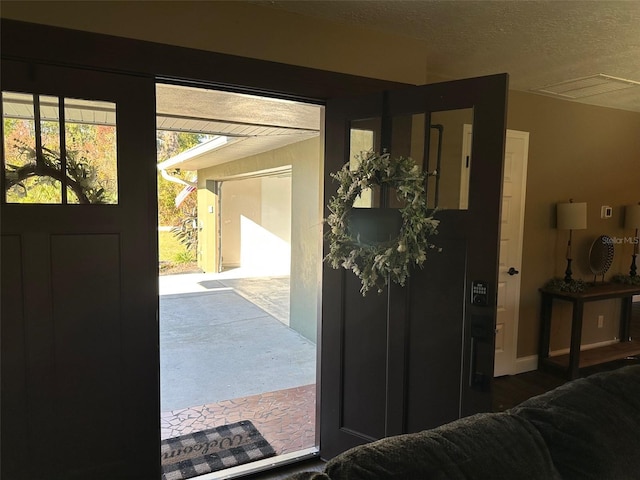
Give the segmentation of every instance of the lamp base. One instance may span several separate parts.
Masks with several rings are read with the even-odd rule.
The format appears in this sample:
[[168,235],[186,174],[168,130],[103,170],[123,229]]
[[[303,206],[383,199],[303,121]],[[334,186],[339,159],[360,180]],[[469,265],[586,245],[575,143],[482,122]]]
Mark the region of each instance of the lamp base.
[[567,268],[566,266],[564,281],[568,283],[572,281],[572,273],[571,266],[572,260],[571,258],[567,258]]

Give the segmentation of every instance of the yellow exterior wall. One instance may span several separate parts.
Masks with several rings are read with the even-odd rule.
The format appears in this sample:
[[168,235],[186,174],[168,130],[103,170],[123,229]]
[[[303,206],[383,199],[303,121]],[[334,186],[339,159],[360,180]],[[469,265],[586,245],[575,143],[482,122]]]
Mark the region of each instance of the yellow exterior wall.
[[[317,336],[318,300],[321,283],[322,245],[322,205],[323,153],[320,136],[261,154],[200,170],[198,174],[198,194],[210,195],[205,186],[215,180],[221,180],[291,165],[291,258],[290,281],[290,326],[311,340],[316,341]],[[208,220],[200,233],[210,239],[214,225]],[[199,216],[208,214],[199,210]]]
[[253,272],[269,275],[289,275],[291,260],[291,175],[286,173],[276,176],[256,177],[223,182],[221,190],[221,214],[220,218],[221,236],[221,253],[223,270],[240,267],[249,268]]
[[[198,218],[200,229],[198,236],[198,264],[201,269],[206,272],[216,272],[219,270],[218,259],[220,246],[217,229],[217,221],[219,214],[219,204],[218,191],[214,181],[205,179],[199,183],[197,195]],[[206,249],[202,247],[206,245]]]
[[[259,178],[252,178],[239,181],[223,182],[222,187],[222,194],[220,225],[222,243],[221,247],[222,269],[241,267],[241,216],[243,215],[254,222],[260,222],[262,215],[262,186]],[[242,201],[236,201],[238,196],[242,196]]]

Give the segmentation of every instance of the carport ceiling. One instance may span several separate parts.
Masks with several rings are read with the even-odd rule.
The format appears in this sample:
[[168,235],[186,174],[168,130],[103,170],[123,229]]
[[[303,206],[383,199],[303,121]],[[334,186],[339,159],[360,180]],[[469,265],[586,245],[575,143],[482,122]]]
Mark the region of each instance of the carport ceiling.
[[177,164],[171,164],[171,168],[180,168],[188,170],[196,170],[259,154],[319,135],[320,127],[320,106],[284,100],[189,87],[160,84],[157,87],[157,129],[164,130],[202,133],[228,137],[228,142],[220,147],[202,154],[186,158]]

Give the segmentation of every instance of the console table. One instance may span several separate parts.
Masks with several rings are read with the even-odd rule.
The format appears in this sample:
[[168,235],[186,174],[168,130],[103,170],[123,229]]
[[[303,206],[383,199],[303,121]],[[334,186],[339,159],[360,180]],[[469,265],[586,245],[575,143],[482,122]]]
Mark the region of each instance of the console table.
[[[619,337],[621,342],[630,342],[630,325],[633,296],[640,294],[640,286],[634,286],[619,284],[601,284],[588,287],[585,291],[579,293],[550,290],[544,288],[540,289],[541,295],[541,328],[539,354],[539,367],[546,370],[559,370],[571,380],[579,376],[581,339],[584,305],[587,302],[611,299],[622,299]],[[563,367],[549,357],[549,348],[551,325],[551,320],[554,300],[568,301],[572,303],[572,316],[570,349],[568,367]],[[623,358],[628,354],[623,353],[619,356]]]

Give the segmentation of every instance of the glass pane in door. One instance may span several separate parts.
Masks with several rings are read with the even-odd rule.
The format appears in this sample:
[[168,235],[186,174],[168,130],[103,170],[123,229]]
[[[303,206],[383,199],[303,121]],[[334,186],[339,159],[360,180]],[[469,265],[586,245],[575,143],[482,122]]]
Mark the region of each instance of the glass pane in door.
[[[59,167],[59,158],[48,154],[53,138],[59,137],[59,127],[57,122],[44,120],[36,127],[36,115],[42,118],[37,95],[10,92],[2,92],[4,164],[4,195],[7,203],[22,203],[57,204],[61,203],[61,182],[53,176],[44,176],[44,169],[49,167],[54,174]],[[37,151],[43,151],[40,159],[48,164],[38,168]],[[41,97],[47,102],[52,97]],[[57,110],[54,106],[54,114],[57,119]],[[42,133],[37,135],[37,131]]]
[[428,200],[428,205],[433,208],[460,210],[466,210],[468,206],[468,198],[471,163],[471,130],[473,122],[473,108],[444,111],[432,112],[429,127],[429,147],[427,167],[429,174],[427,186]]
[[[360,159],[369,152],[380,151],[380,144],[381,118],[376,118],[351,121],[350,133],[349,154],[349,169],[356,170],[360,164]],[[377,205],[379,201],[379,187],[365,188],[352,205],[355,208],[371,208]]]
[[5,202],[11,203],[64,204],[114,204],[118,201],[115,103],[12,92],[2,92],[4,162],[4,180]]

